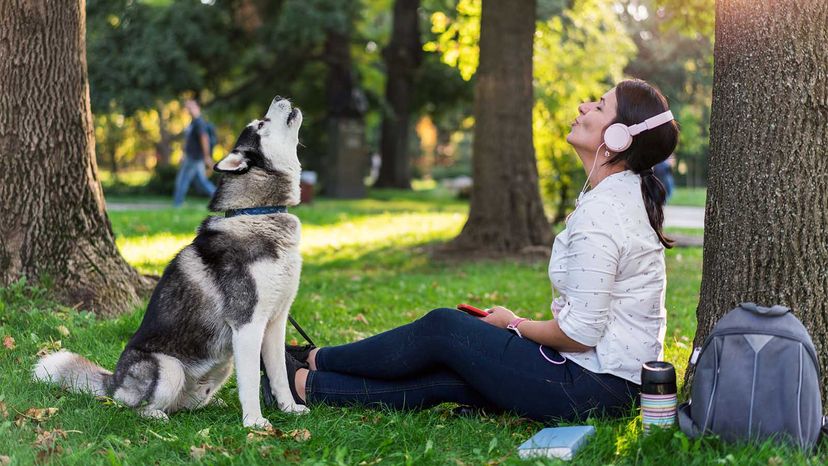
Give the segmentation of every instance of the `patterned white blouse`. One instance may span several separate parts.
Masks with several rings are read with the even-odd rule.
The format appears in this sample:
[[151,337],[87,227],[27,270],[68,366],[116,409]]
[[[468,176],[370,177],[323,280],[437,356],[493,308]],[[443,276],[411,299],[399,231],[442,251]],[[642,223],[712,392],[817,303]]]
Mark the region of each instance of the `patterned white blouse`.
[[666,329],[665,293],[666,287],[664,248],[649,223],[641,193],[641,177],[628,170],[608,176],[584,196],[567,222],[566,229],[555,238],[549,268],[549,274],[553,287],[560,294],[551,304],[562,331],[573,340],[594,348],[580,353],[561,353],[564,357],[595,373],[608,373],[639,384],[642,363],[663,358],[663,346]]

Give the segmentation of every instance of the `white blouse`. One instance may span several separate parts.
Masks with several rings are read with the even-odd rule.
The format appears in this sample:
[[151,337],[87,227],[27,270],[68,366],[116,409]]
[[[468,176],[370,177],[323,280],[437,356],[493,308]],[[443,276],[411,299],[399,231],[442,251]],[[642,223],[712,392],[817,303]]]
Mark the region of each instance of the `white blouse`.
[[552,307],[561,329],[569,338],[593,348],[585,352],[561,354],[566,358],[595,373],[608,373],[639,384],[642,363],[663,358],[663,346],[666,330],[665,290],[666,280],[664,249],[649,223],[642,197],[640,176],[628,170],[608,176],[584,196],[567,222],[566,229],[555,238],[549,268],[549,274],[553,287],[560,294],[553,302]]

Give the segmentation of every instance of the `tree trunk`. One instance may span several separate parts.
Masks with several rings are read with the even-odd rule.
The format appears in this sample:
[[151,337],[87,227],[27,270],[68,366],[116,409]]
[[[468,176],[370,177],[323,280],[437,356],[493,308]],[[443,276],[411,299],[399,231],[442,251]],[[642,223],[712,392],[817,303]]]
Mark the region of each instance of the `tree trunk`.
[[705,221],[703,274],[695,345],[700,346],[717,320],[739,302],[750,301],[768,305],[779,303],[790,307],[811,333],[821,362],[823,391],[828,389],[828,291],[828,176],[828,111],[828,75],[824,69],[828,59],[828,4],[823,0],[792,0],[783,9],[775,2],[758,2],[750,0],[719,0],[717,7],[709,176]]
[[112,315],[132,308],[150,284],[122,259],[115,245],[97,173],[94,151],[94,136],[87,78],[85,32],[85,1],[51,3],[44,0],[6,0],[0,3],[0,12],[4,25],[0,30],[0,152],[4,165],[0,175],[0,214],[4,220],[0,225],[0,284],[6,285],[24,276],[32,281],[50,285],[59,300],[69,305],[78,305],[104,315]]
[[[325,44],[324,60],[328,68],[328,74],[326,80],[326,91],[328,114],[328,160],[325,170],[325,192],[330,196],[340,198],[356,198],[363,197],[365,193],[364,179],[368,169],[368,152],[365,143],[365,128],[363,116],[368,105],[364,95],[356,82],[351,56],[349,27],[341,31],[333,30],[328,31]],[[347,4],[342,7],[351,12],[352,4]]]
[[166,167],[170,165],[171,161],[173,135],[169,132],[167,119],[168,115],[166,106],[163,102],[159,101],[156,106],[156,111],[158,115],[159,127],[159,140],[155,143],[156,161],[156,167]]
[[392,38],[384,54],[387,72],[386,89],[385,88],[387,106],[384,111],[381,132],[380,149],[382,162],[375,186],[411,189],[411,164],[408,147],[410,127],[410,102],[413,92],[414,73],[422,60],[422,48],[420,37],[418,14],[419,0],[396,0],[394,6]]
[[483,0],[482,7],[479,66],[476,75],[475,104],[475,123],[473,149],[473,184],[469,217],[462,231],[452,244],[454,248],[503,252],[518,252],[530,246],[550,246],[552,234],[543,209],[538,186],[538,174],[532,138],[532,113],[533,103],[532,60],[535,25],[535,0],[519,0],[511,1]]

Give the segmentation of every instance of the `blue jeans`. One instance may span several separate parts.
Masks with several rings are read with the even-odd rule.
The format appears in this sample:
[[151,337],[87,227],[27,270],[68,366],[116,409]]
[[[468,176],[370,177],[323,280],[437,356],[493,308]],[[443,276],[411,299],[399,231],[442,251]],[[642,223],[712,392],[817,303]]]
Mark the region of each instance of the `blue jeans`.
[[[316,356],[317,370],[309,373],[306,385],[307,404],[322,403],[333,405],[382,405],[397,409],[423,409],[445,402],[456,402],[497,412],[506,411],[541,421],[583,421],[589,414],[619,416],[628,415],[638,400],[639,386],[616,376],[592,373],[567,360],[565,364],[554,365],[542,357],[537,343],[519,337],[507,330],[495,327],[465,313],[452,309],[436,309],[414,322],[354,343],[320,349]],[[551,348],[543,347],[545,354],[554,361],[563,360],[562,356]]]
[[203,160],[195,160],[190,158],[185,155],[182,158],[175,182],[174,199],[174,207],[180,207],[191,184],[195,179],[197,188],[204,194],[212,197],[216,189],[215,185],[207,178],[205,164]]

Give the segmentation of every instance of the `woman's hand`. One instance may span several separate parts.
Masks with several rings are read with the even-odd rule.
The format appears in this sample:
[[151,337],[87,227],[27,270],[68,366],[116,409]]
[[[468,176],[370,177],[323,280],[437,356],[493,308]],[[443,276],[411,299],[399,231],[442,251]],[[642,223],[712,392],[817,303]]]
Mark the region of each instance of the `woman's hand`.
[[487,310],[490,314],[486,317],[481,318],[483,321],[500,328],[506,328],[509,323],[517,317],[512,311],[501,306],[496,306]]

